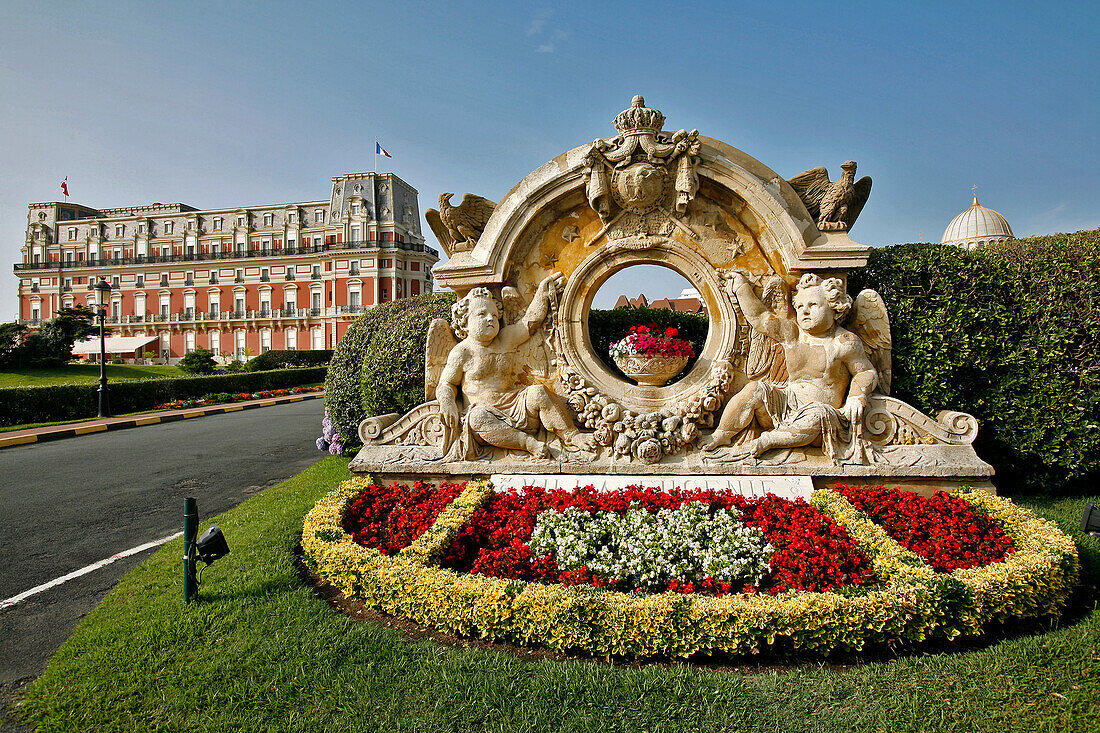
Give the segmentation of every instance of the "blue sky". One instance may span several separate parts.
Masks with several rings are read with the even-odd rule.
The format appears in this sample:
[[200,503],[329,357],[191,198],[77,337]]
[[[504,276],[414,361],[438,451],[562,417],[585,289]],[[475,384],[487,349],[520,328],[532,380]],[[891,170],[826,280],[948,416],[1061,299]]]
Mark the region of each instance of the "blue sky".
[[874,182],[873,193],[851,236],[874,246],[940,237],[949,220],[968,205],[974,183],[982,203],[1002,212],[1018,236],[1100,227],[1100,51],[1100,4],[1092,3],[665,3],[243,3],[5,2],[0,7],[0,239],[7,275],[0,279],[0,320],[15,317],[17,283],[10,269],[24,240],[27,203],[60,198],[59,183],[67,175],[73,201],[99,207],[180,201],[204,208],[327,198],[332,175],[373,168],[375,136],[394,155],[385,165],[420,190],[422,210],[434,205],[439,191],[475,192],[499,200],[521,177],[563,151],[613,132],[611,121],[636,92],[665,113],[669,129],[692,128],[740,148],[787,178],[819,164],[838,176],[840,163],[851,157]]

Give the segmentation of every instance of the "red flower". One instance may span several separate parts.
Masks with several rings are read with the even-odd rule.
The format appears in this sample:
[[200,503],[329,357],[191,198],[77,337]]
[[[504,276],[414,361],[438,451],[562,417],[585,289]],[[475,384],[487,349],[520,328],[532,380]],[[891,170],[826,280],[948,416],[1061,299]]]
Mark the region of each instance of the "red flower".
[[675,338],[678,334],[678,330],[673,327],[669,327],[665,329],[665,336],[670,339]]

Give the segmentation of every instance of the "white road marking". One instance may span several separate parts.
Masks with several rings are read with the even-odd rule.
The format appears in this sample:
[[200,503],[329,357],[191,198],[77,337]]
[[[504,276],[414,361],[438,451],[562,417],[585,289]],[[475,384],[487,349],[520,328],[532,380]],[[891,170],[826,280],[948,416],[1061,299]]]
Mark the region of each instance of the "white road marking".
[[0,610],[16,605],[27,598],[39,593],[58,586],[78,577],[85,575],[122,559],[162,545],[183,535],[181,531],[169,536],[131,548],[77,570],[35,587],[0,602]]

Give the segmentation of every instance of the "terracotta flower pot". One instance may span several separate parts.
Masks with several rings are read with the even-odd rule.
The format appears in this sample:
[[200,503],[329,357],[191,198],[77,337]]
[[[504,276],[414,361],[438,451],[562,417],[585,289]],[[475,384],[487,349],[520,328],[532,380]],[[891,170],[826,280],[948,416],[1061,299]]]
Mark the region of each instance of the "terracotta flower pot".
[[633,355],[617,356],[613,359],[621,371],[640,385],[644,386],[661,387],[684,368],[690,358],[685,356],[676,357]]

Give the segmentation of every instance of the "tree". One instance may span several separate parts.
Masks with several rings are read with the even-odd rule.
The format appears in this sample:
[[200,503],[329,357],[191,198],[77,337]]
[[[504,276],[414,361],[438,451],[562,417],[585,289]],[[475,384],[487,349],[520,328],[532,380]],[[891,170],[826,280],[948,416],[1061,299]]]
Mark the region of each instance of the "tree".
[[179,362],[177,366],[184,372],[192,374],[211,374],[214,370],[216,366],[213,350],[198,348],[186,354]]
[[[94,334],[98,331],[93,324],[93,310],[83,305],[72,307],[64,307],[59,310],[56,317],[44,322],[38,331],[26,334],[20,345],[14,345],[15,332],[8,333],[8,342],[11,346],[8,356],[11,363],[43,367],[59,366],[71,360],[73,346],[76,341]],[[0,352],[4,351],[4,347],[0,347]]]
[[0,324],[0,367],[17,366],[24,342],[28,335],[29,329],[26,325],[15,323]]

